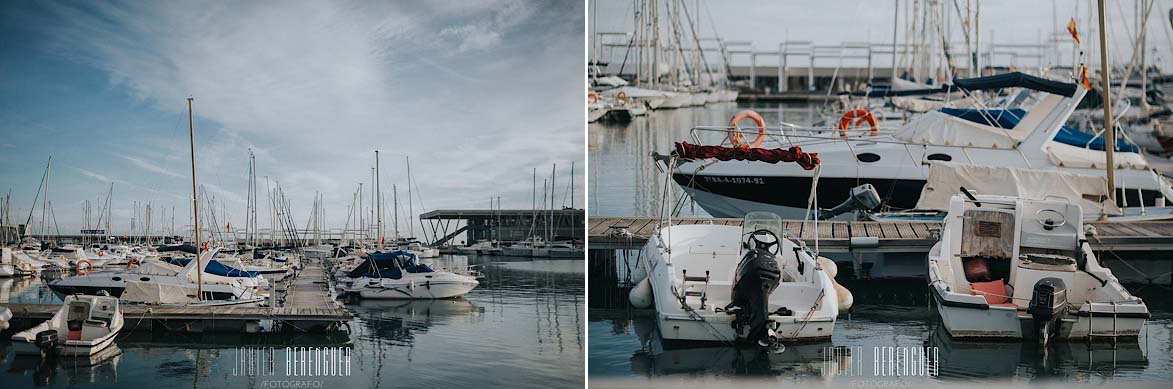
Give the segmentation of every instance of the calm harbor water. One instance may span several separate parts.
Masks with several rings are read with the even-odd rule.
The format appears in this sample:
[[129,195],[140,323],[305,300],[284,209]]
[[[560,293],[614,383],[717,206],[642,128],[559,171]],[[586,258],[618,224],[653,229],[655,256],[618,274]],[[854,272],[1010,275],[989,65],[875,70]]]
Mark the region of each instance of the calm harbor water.
[[[749,378],[785,382],[847,382],[860,379],[890,379],[874,370],[876,348],[905,348],[936,347],[939,363],[937,377],[904,377],[910,380],[1024,382],[1051,380],[1096,383],[1111,381],[1156,382],[1173,380],[1173,305],[1167,300],[1172,291],[1168,285],[1128,284],[1129,290],[1145,299],[1153,315],[1138,342],[1118,344],[1115,348],[1108,344],[1061,343],[1040,351],[1032,343],[955,341],[945,334],[934,309],[930,306],[923,278],[914,277],[867,281],[839,280],[855,293],[854,313],[840,317],[830,343],[788,346],[784,352],[763,358],[750,350],[705,345],[667,348],[660,342],[651,312],[631,310],[626,303],[626,290],[597,282],[592,272],[590,295],[588,370],[592,383],[616,380],[622,384],[651,380],[670,384],[700,380],[722,382]],[[654,167],[650,152],[669,153],[675,141],[690,140],[690,129],[697,125],[722,126],[740,109],[755,109],[771,127],[782,121],[806,126],[819,119],[823,104],[746,104],[728,103],[695,108],[655,111],[624,124],[590,123],[588,147],[590,165],[590,216],[654,216],[659,214],[665,176]],[[684,204],[681,216],[708,216],[700,207]],[[1104,259],[1113,270],[1127,274],[1131,271],[1109,258]],[[904,261],[923,268],[923,258]],[[840,272],[841,279],[850,272]]]
[[[90,387],[218,387],[231,386],[274,387],[274,379],[305,387],[455,387],[475,382],[478,387],[570,387],[582,386],[585,343],[584,263],[580,260],[532,260],[523,258],[454,256],[435,260],[439,267],[451,262],[485,265],[486,279],[464,299],[427,301],[364,301],[348,304],[355,316],[349,331],[323,335],[285,334],[278,335],[145,333],[122,334],[116,341],[117,348],[93,360],[62,360],[43,362],[39,357],[15,356],[7,336],[0,340],[0,381],[5,389],[63,384]],[[279,364],[275,376],[248,376],[234,373],[239,347],[273,348],[276,361],[284,364],[286,347],[348,347],[351,351],[351,371],[347,377],[287,377]],[[60,302],[38,279],[0,279],[0,301],[23,302]]]

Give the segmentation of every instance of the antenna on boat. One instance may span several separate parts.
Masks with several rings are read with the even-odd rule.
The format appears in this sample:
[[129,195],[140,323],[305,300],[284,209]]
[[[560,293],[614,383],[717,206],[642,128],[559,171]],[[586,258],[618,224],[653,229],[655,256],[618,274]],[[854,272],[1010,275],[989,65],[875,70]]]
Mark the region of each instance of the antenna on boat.
[[377,195],[376,199],[377,209],[377,235],[379,239],[379,247],[381,250],[383,243],[382,220],[382,194],[379,182],[379,151],[375,150],[376,161],[375,172],[376,191]]
[[[1101,75],[1105,133],[1105,144],[1107,187],[1107,194],[1110,202],[1115,203],[1116,199],[1115,191],[1114,152],[1116,145],[1114,126],[1111,107],[1110,70],[1108,60],[1109,56],[1108,52],[1106,22],[1106,6],[1104,0],[1098,0],[1098,13],[1101,67]],[[1103,220],[1107,217],[1101,206],[1100,220]]]
[[196,251],[197,298],[199,300],[203,300],[202,289],[202,276],[203,268],[201,258],[201,252],[199,212],[196,171],[196,163],[194,141],[194,123],[192,109],[193,97],[188,97],[189,119],[189,132],[191,156],[192,184],[193,215],[194,225],[194,240]]

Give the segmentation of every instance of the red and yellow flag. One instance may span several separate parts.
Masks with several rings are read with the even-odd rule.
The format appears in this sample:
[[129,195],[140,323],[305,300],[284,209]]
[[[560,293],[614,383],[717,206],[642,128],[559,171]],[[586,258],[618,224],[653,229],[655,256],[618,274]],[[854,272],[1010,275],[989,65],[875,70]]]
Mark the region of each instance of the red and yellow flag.
[[1081,82],[1085,88],[1090,90],[1091,88],[1090,82],[1088,76],[1088,68],[1085,66],[1081,66]]
[[1081,44],[1081,40],[1078,31],[1075,19],[1072,17],[1069,22],[1067,26],[1067,31],[1070,33],[1077,44]]

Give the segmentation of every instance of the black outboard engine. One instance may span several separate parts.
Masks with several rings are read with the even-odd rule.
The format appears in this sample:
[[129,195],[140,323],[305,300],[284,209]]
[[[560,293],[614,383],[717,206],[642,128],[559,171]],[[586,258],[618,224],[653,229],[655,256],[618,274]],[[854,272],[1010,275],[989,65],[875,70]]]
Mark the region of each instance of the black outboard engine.
[[1069,307],[1065,284],[1061,279],[1050,277],[1039,280],[1034,286],[1031,299],[1027,311],[1032,315],[1039,344],[1045,346],[1058,330],[1062,319],[1068,312]]
[[775,234],[766,230],[752,232],[746,244],[748,249],[737,267],[732,294],[732,302],[724,308],[725,313],[737,315],[732,325],[739,338],[755,342],[762,347],[767,347],[773,344],[776,340],[771,323],[768,319],[768,298],[778,286],[781,274],[776,257],[779,240]]

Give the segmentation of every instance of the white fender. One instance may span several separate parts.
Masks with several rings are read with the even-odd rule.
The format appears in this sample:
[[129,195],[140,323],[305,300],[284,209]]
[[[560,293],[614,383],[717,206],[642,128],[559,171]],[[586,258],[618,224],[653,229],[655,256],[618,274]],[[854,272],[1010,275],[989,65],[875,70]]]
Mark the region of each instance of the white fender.
[[652,300],[653,296],[649,278],[645,278],[633,287],[629,293],[629,301],[633,307],[640,309],[646,309],[652,306]]
[[821,256],[817,258],[817,260],[823,270],[830,278],[837,295],[840,314],[849,311],[853,304],[853,295],[849,290],[838,283],[835,279],[838,270],[837,265],[833,260]]

